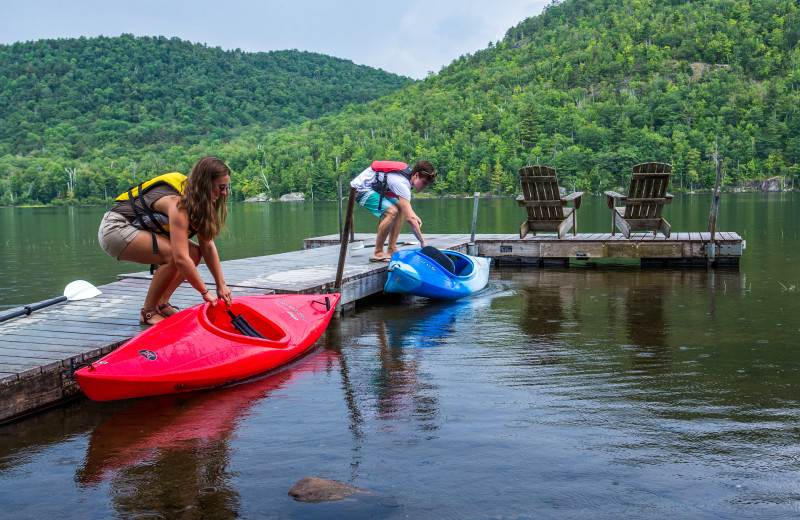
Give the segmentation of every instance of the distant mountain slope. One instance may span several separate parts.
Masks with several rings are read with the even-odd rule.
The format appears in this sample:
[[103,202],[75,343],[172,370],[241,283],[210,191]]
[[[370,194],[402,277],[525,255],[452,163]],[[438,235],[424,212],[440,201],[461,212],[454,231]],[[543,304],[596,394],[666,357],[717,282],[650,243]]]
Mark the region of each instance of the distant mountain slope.
[[252,124],[271,129],[334,113],[349,103],[363,103],[410,83],[409,79],[340,59],[308,52],[290,51],[248,53],[210,48],[177,39],[123,36],[114,37],[44,40],[0,46],[0,153],[25,154],[43,148],[64,147],[65,156],[82,157],[92,150],[113,144],[125,147],[188,145],[206,140],[231,136],[231,131]]

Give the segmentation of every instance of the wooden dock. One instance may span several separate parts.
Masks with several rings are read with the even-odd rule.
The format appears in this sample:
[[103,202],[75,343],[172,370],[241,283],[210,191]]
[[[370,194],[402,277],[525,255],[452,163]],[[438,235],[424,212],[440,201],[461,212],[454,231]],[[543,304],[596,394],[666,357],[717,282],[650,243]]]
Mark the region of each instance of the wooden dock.
[[[485,234],[475,235],[474,244],[470,244],[471,235],[425,235],[432,245],[439,247],[434,241],[445,236],[459,245],[449,248],[463,251],[470,250],[470,254],[493,258],[496,265],[523,264],[544,266],[549,265],[567,265],[570,260],[613,259],[638,259],[644,265],[721,267],[719,266],[737,266],[746,244],[736,232],[715,232],[713,247],[710,247],[711,232],[693,232],[689,233],[674,233],[668,238],[650,233],[633,233],[629,240],[620,234],[612,235],[608,233],[569,234],[561,239],[551,233],[519,239],[518,235],[500,234]],[[303,240],[305,249],[334,245],[340,242],[337,234]],[[374,235],[356,234],[354,240],[374,243]]]
[[[149,271],[119,275],[119,281],[98,287],[104,294],[85,300],[58,304],[0,324],[0,423],[27,415],[80,395],[80,391],[70,376],[70,364],[92,361],[106,354],[143,330],[138,324],[138,313],[149,285]],[[521,240],[515,235],[476,235],[472,244],[470,235],[426,235],[429,244],[440,249],[450,249],[493,258],[496,264],[565,265],[571,260],[636,258],[649,265],[710,266],[737,266],[745,245],[739,234],[716,232],[713,251],[709,246],[710,233],[678,233],[668,239],[640,233],[626,239],[620,235],[590,234],[569,235],[560,240],[549,233]],[[333,293],[340,251],[338,234],[306,239],[301,251],[222,262],[226,280],[235,296],[278,293]],[[341,286],[340,313],[352,309],[356,301],[381,292],[387,276],[387,263],[369,263],[375,234],[357,234],[346,257]],[[171,300],[182,308],[202,303],[196,291],[184,284]],[[202,264],[199,271],[210,287],[214,280]],[[400,242],[413,242],[412,235],[401,235]],[[413,243],[400,248],[416,247]]]

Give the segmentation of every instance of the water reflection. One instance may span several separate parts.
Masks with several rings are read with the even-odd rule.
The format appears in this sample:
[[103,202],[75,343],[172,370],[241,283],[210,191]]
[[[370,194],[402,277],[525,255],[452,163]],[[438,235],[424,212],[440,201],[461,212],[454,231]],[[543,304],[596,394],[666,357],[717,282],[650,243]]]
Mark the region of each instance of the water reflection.
[[255,406],[289,384],[299,374],[310,371],[338,370],[336,354],[328,350],[318,350],[301,359],[293,366],[272,375],[226,388],[157,397],[140,401],[106,419],[91,432],[85,458],[75,474],[75,480],[84,488],[91,488],[102,482],[111,481],[112,500],[120,515],[145,514],[150,510],[173,515],[199,508],[205,517],[222,518],[238,518],[240,508],[238,491],[231,481],[231,441],[242,423],[246,421]]
[[350,400],[351,415],[358,418],[356,425],[364,420],[364,414],[380,421],[387,430],[397,431],[409,425],[428,436],[433,435],[440,427],[439,386],[435,377],[426,371],[425,359],[441,357],[437,347],[450,344],[452,337],[465,324],[474,319],[474,312],[492,299],[467,298],[453,302],[442,302],[409,296],[383,295],[373,308],[362,308],[356,315],[340,320],[338,332],[342,344],[357,342],[365,347],[350,351],[349,357],[342,359],[343,370],[348,367],[343,379],[349,387],[346,392]]
[[405,420],[414,420],[422,430],[432,431],[437,428],[435,421],[437,410],[436,384],[422,373],[421,363],[422,349],[435,346],[448,331],[448,323],[453,321],[452,314],[436,305],[427,305],[427,300],[410,298],[387,298],[387,301],[403,307],[403,312],[389,313],[390,318],[376,321],[373,325],[370,336],[374,339],[378,361],[369,372],[369,390],[372,395],[364,396],[377,418],[389,424]]
[[651,371],[668,367],[670,361],[668,343],[668,324],[664,308],[669,284],[673,277],[645,277],[639,274],[629,277],[627,285],[613,285],[614,297],[622,302],[621,308],[630,345],[630,360],[633,369]]
[[525,311],[522,316],[521,327],[524,332],[538,343],[552,343],[563,332],[565,327],[572,326],[580,320],[579,289],[568,271],[557,269],[527,269],[522,271],[514,270],[522,282],[519,287],[523,294],[523,303]]
[[584,349],[618,336],[618,331],[624,331],[624,338],[620,338],[619,347],[628,352],[630,367],[635,370],[654,371],[668,368],[671,361],[670,354],[671,338],[677,333],[682,339],[686,334],[690,309],[686,304],[686,292],[702,295],[712,330],[717,328],[716,320],[718,299],[741,294],[746,284],[745,276],[736,270],[677,269],[673,270],[643,270],[638,267],[612,267],[598,268],[590,264],[580,264],[567,269],[505,268],[499,274],[500,278],[514,283],[521,295],[522,311],[519,316],[520,329],[530,341],[520,343],[526,364],[557,364],[564,360],[564,347],[574,344]]
[[744,277],[736,270],[717,270],[695,269],[653,272],[645,271],[625,273],[625,278],[610,286],[615,299],[620,300],[630,347],[631,365],[636,369],[652,371],[668,367],[671,361],[670,348],[675,346],[675,342],[670,340],[678,329],[685,329],[688,310],[683,303],[685,289],[690,287],[692,292],[705,295],[711,330],[716,330],[719,325],[715,319],[718,299],[725,298],[729,286],[732,292],[744,285]]
[[397,420],[402,417],[415,420],[421,430],[431,433],[439,428],[436,420],[439,414],[438,406],[437,385],[432,378],[426,377],[421,366],[424,350],[444,344],[449,336],[454,333],[456,322],[469,304],[462,302],[439,302],[407,296],[396,298],[395,303],[403,306],[403,313],[392,313],[393,318],[376,323],[376,333],[380,362],[378,371],[373,377],[373,388],[376,394],[376,407],[379,418],[387,420]]
[[[412,299],[379,299],[332,323],[320,344],[330,352],[332,370],[289,381],[257,381],[261,391],[247,396],[246,386],[184,397],[168,405],[147,399],[112,417],[119,405],[79,402],[62,415],[55,411],[0,429],[0,492],[3,507],[21,518],[59,517],[336,518],[460,518],[529,517],[533,511],[552,517],[636,518],[645,510],[657,518],[796,518],[798,397],[800,364],[791,354],[798,341],[797,293],[770,291],[775,277],[705,269],[671,271],[580,265],[566,269],[506,269],[494,271],[486,292],[453,306]],[[285,493],[294,482],[308,475],[340,480],[371,491],[371,495],[312,507],[290,500]],[[214,404],[231,392],[244,391],[224,406]]]

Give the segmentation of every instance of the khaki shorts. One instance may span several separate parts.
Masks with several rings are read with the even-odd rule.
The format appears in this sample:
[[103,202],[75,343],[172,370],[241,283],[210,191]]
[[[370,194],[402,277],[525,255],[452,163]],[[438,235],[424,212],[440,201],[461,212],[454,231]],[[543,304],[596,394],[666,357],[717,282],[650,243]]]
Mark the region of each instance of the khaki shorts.
[[123,251],[133,240],[141,230],[135,227],[122,215],[112,211],[108,211],[104,216],[101,222],[98,233],[98,240],[101,247],[108,255],[118,260]]

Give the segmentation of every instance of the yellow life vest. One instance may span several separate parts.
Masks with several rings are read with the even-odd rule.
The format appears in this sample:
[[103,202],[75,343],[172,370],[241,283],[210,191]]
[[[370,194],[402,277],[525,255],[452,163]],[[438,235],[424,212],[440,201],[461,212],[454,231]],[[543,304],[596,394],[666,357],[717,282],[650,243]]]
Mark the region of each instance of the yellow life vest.
[[154,178],[124,192],[115,199],[115,202],[121,202],[129,199],[129,194],[131,191],[134,197],[138,196],[140,187],[143,192],[158,183],[165,183],[170,185],[176,189],[179,193],[183,193],[184,184],[187,177],[179,172],[172,172]]
[[[155,213],[147,205],[142,197],[144,193],[157,186],[167,184],[171,186],[179,193],[183,193],[186,176],[177,172],[172,172],[154,178],[144,182],[138,186],[134,187],[119,195],[114,202],[131,201],[131,205],[136,216],[133,224],[143,229],[169,237],[169,225],[167,221],[160,222]],[[145,214],[141,215],[134,205],[137,198],[141,199],[141,203],[145,210]]]
[[[180,173],[172,172],[154,178],[128,190],[117,197],[114,202],[121,202],[128,201],[136,216],[133,223],[138,228],[152,232],[153,255],[158,255],[158,248],[155,234],[160,234],[169,238],[169,223],[164,214],[156,212],[146,204],[143,198],[143,194],[156,186],[167,184],[171,186],[179,193],[183,193],[186,176]],[[141,204],[144,209],[144,214],[139,211],[135,204],[137,199],[141,199]],[[187,232],[190,238],[196,233],[190,226]],[[155,270],[156,265],[151,265],[151,275]]]

